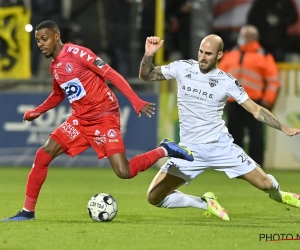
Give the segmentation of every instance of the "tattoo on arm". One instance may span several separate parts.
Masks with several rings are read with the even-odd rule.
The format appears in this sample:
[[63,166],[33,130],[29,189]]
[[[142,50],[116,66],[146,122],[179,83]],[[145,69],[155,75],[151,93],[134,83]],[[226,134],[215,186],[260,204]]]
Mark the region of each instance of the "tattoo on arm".
[[263,108],[260,111],[257,119],[262,122],[274,128],[282,131],[282,126],[281,124],[267,109]]
[[141,62],[139,74],[142,79],[146,81],[155,81],[166,80],[166,79],[162,73],[161,71],[161,67],[154,67],[153,62],[152,64],[153,58],[153,56],[144,56]]

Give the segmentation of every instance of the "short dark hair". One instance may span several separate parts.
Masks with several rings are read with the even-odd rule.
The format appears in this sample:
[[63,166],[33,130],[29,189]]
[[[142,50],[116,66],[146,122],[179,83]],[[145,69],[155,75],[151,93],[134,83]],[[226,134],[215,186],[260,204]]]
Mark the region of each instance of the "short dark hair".
[[50,20],[46,20],[42,22],[36,26],[36,30],[39,30],[44,28],[51,29],[55,30],[59,32],[59,28],[57,24],[54,21]]

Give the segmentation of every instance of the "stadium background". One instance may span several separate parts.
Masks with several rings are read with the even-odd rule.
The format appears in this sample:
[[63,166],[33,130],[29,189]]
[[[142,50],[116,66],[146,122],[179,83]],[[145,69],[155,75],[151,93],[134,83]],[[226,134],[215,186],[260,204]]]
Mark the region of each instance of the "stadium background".
[[[137,77],[140,60],[142,56],[144,41],[142,35],[146,29],[143,25],[142,18],[146,19],[145,12],[152,16],[148,16],[149,20],[153,20],[152,33],[164,39],[166,32],[166,2],[162,0],[150,1],[154,10],[141,8],[149,1],[132,1],[128,7],[127,23],[122,24],[122,20],[116,18],[113,12],[122,11],[122,5],[116,8],[121,1],[91,0],[88,1],[63,1],[65,12],[62,24],[63,36],[63,42],[78,39],[84,40],[84,45],[96,52],[114,67],[122,69],[122,65],[118,65],[115,61],[121,61],[125,58],[125,64],[128,68],[125,77],[135,90],[146,100],[157,103],[157,115],[150,119],[144,118],[138,119],[126,98],[116,91],[120,101],[122,117],[122,130],[129,157],[155,147],[162,138],[170,137],[178,141],[178,120],[176,108],[176,85],[173,81],[158,83],[143,83]],[[32,123],[22,123],[22,116],[25,110],[41,103],[51,90],[51,77],[49,73],[49,60],[41,58],[39,63],[40,67],[38,74],[31,74],[30,58],[31,52],[30,45],[31,33],[25,32],[25,25],[30,23],[31,17],[38,14],[30,10],[30,1],[3,6],[3,2],[10,2],[2,0],[0,20],[0,117],[0,165],[10,166],[31,166],[36,149],[42,145],[49,134],[64,118],[70,111],[68,104],[65,102]],[[229,1],[223,0],[207,1],[193,0],[190,11],[189,28],[192,32],[186,42],[191,52],[189,57],[196,59],[199,42],[203,37],[212,32],[225,29],[238,30],[245,22],[244,18],[253,1]],[[300,128],[300,93],[298,53],[296,48],[288,53],[286,62],[278,64],[282,86],[278,99],[273,111],[274,115],[287,125]],[[284,134],[266,127],[266,168],[275,169],[300,169],[299,137],[288,138]],[[97,161],[96,155],[89,150],[83,154],[72,159],[65,156],[61,156],[53,162],[51,166],[108,166],[107,161]],[[166,51],[168,50],[166,42],[165,51],[161,50],[155,57],[155,64],[164,64],[173,58]],[[288,30],[293,38],[299,39],[299,22]],[[128,35],[120,38],[122,46],[116,42],[122,33],[113,32],[117,24],[121,25],[121,30]],[[128,42],[127,53],[123,55],[123,40]],[[215,12],[222,4],[227,6],[224,11]],[[116,54],[123,57],[119,60],[115,59],[111,54]],[[295,5],[300,9],[300,1],[295,0]]]

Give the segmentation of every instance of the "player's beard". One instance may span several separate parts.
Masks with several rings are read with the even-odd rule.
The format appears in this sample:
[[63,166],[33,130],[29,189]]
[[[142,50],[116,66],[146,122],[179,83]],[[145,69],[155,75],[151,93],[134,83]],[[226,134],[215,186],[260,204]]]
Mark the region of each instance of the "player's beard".
[[201,65],[200,67],[200,71],[205,74],[210,72],[211,71],[215,68],[216,68],[217,58],[216,56],[212,61],[210,61],[206,67],[207,68],[201,68]]

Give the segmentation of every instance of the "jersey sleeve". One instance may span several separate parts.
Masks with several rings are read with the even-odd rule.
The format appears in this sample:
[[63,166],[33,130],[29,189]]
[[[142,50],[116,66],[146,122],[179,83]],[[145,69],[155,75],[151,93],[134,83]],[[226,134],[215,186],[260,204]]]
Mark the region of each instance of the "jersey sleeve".
[[55,107],[62,102],[65,97],[65,94],[58,84],[54,78],[53,80],[53,89],[50,95],[49,96],[42,104],[35,108],[35,111],[40,113],[44,113],[51,109]]
[[229,74],[226,75],[229,77],[228,82],[227,94],[231,97],[235,99],[239,105],[246,101],[249,97],[242,85],[239,82],[239,81],[234,78]]
[[138,97],[138,96],[133,90],[130,86],[128,82],[117,72],[114,69],[110,68],[107,72],[105,76],[108,80],[122,92],[127,98],[130,102],[134,108],[137,114],[141,112],[139,111],[149,102],[144,101]]
[[123,76],[122,76],[112,68],[103,60],[95,54],[90,50],[86,48],[85,48],[84,52],[85,52],[89,55],[88,59],[89,60],[83,59],[81,59],[81,61],[86,67],[92,71],[97,75],[107,79],[123,93],[131,103],[135,110],[137,114],[141,112],[140,111],[148,102],[144,101],[137,96],[137,95],[130,86],[128,82],[125,80]]
[[167,65],[161,66],[161,69],[162,73],[167,80],[173,79],[176,78],[180,61],[177,61],[173,62]]

